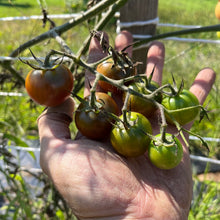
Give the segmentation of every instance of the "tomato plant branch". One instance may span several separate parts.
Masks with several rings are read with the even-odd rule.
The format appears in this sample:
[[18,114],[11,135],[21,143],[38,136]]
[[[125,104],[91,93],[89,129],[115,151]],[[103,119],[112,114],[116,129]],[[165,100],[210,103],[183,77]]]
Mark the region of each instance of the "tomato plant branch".
[[[119,0],[112,5],[111,6],[105,14],[96,25],[93,29],[93,30],[97,31],[101,31],[108,23],[114,15],[128,0]],[[77,54],[78,57],[81,57],[81,55],[86,53],[89,47],[90,39],[91,41],[91,36],[89,36],[84,42],[82,47],[79,50]]]
[[182,127],[181,126],[173,116],[171,113],[171,111],[170,111],[164,107],[163,106],[164,110],[164,113],[165,111],[168,116],[169,114],[169,116],[179,132],[181,137],[182,137],[183,140],[187,147],[188,145],[189,147],[189,144],[184,135],[182,131]]
[[128,105],[129,98],[130,94],[129,90],[126,94],[125,100],[122,108],[123,122],[124,125],[126,129],[129,127],[129,123],[127,119]]
[[96,103],[96,98],[95,94],[98,83],[99,79],[100,81],[101,75],[99,74],[97,74],[93,84],[90,90],[90,94],[91,98],[90,99],[90,103],[89,103],[91,107],[95,107]]
[[16,49],[8,56],[12,57],[16,57],[17,56],[26,49],[43,41],[49,38],[53,38],[53,33],[54,31],[58,34],[60,35],[65,32],[79,24],[95,16],[99,13],[100,13],[111,5],[117,1],[118,0],[103,0],[92,7],[86,11],[81,13],[79,16],[70,20],[64,24],[53,28],[50,30],[38,36],[37,36],[21,45]]
[[208,151],[209,152],[210,152],[207,142],[199,135],[194,133],[194,132],[188,130],[183,127],[181,127],[181,131],[182,130],[193,136],[197,137],[202,143],[204,145]]
[[63,39],[63,38],[60,37],[60,35],[58,35],[56,31],[53,31],[52,34],[53,36],[56,40],[61,46],[64,50],[66,53],[73,54],[72,50],[70,48]]
[[168,114],[178,112],[182,112],[186,110],[192,110],[198,108],[202,108],[202,106],[200,105],[195,105],[197,106],[192,106],[181,108],[182,109],[168,110],[169,109],[166,110]]
[[22,85],[24,85],[25,81],[23,77],[21,76],[19,72],[15,70],[11,64],[11,62],[9,61],[3,61],[5,62],[1,62],[0,64],[9,71],[10,71],[11,74],[16,77],[17,80],[18,78],[18,82]]
[[161,126],[160,134],[161,132],[161,141],[164,142],[165,142],[166,138],[166,132],[167,124],[165,116],[164,109],[163,105],[162,105],[159,103],[155,101],[154,100],[154,104],[156,104],[156,105],[160,111],[161,119],[161,123],[160,128]]
[[161,34],[155,35],[151,37],[137,41],[132,44],[134,48],[135,47],[138,47],[144,44],[146,44],[152,41],[166,38],[171,37],[184,35],[196,33],[211,32],[213,32],[220,31],[220,24],[215,25],[207,26],[196,28],[187,29],[178,31],[169,32]]

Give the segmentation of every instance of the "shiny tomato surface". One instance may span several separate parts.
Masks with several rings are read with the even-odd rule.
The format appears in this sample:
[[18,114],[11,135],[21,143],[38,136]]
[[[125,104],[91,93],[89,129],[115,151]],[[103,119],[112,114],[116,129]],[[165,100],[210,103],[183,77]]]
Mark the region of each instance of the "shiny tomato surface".
[[[114,149],[120,154],[126,157],[136,157],[144,154],[146,151],[148,147],[151,140],[148,134],[152,134],[152,128],[150,123],[146,117],[139,113],[135,112],[128,112],[127,115],[127,119],[130,126],[126,127],[120,121],[114,126],[110,137],[111,143]],[[123,116],[120,116],[120,119],[123,120]]]
[[67,67],[62,64],[61,64],[52,69],[46,70],[31,70],[28,74],[25,80],[25,84],[26,90],[29,96],[36,102],[41,105],[47,106],[49,107],[56,106],[62,103],[66,98],[70,96],[73,88],[73,85],[74,81],[73,76],[71,72]]
[[[78,129],[81,133],[83,135],[91,139],[98,140],[104,139],[107,138],[110,133],[112,127],[113,121],[113,120],[109,115],[108,113],[112,113],[116,115],[118,114],[119,110],[117,105],[112,97],[105,93],[97,92],[96,93],[96,99],[101,105],[102,106],[98,109],[94,109],[89,106],[87,102],[81,102],[75,113],[75,122]],[[90,96],[85,99],[89,102]]]

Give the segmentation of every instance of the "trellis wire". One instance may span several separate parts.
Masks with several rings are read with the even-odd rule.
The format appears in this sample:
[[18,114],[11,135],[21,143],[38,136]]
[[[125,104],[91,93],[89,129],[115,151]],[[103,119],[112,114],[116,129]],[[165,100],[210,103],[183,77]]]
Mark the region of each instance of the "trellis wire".
[[[23,20],[21,21],[28,20],[39,20],[43,19],[43,15],[33,15],[31,16],[24,16],[8,17],[4,17],[0,18],[0,21],[19,21]],[[80,15],[80,13],[72,13],[70,14],[61,14],[47,15],[48,18],[52,19],[56,18],[57,19],[68,19],[76,17]]]
[[[36,59],[33,57],[14,57],[4,56],[0,56],[0,60],[9,61],[14,61],[21,60],[25,61],[34,60]],[[55,60],[62,59],[64,61],[71,61],[71,59],[67,57],[61,57],[63,58],[56,56],[51,56],[50,58],[51,60]],[[43,61],[45,58],[46,57],[39,57],[37,58]]]
[[[134,26],[143,26],[151,24],[155,24],[160,27],[169,27],[186,29],[189,28],[199,28],[203,26],[199,25],[183,25],[179,24],[163,23],[159,23],[159,18],[157,17],[153,19],[145,21],[125,22],[120,22],[119,17],[120,17],[120,13],[118,11],[115,15],[118,19],[116,23],[116,32],[119,33],[121,29],[122,28]],[[170,40],[182,42],[205,43],[220,44],[220,40],[201,39],[191,38],[170,37],[168,38],[163,39],[166,40]],[[28,20],[32,20],[43,19],[43,15],[32,15],[34,16],[30,16],[4,17],[0,18],[0,21],[5,21]],[[58,14],[48,15],[48,18],[52,19],[56,18],[57,19],[67,19],[74,18],[82,14],[78,13],[72,13],[70,14]],[[0,60],[3,61],[18,60],[18,58],[16,57],[0,56]],[[134,39],[142,39],[151,37],[151,35],[145,35],[133,34]],[[33,57],[22,57],[23,60],[33,60]],[[148,45],[143,45],[140,47],[145,47]]]
[[10,96],[8,97],[12,96],[17,97],[25,96],[25,94],[24,93],[14,92],[0,92],[0,96]]

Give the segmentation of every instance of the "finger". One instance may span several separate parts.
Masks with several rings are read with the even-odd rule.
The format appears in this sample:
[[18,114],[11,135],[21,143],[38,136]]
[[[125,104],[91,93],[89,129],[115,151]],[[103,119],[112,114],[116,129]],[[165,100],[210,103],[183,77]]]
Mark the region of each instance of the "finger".
[[[133,40],[132,34],[130,32],[126,31],[123,31],[119,34],[118,34],[115,40],[115,48],[117,51],[121,51],[122,50],[126,47],[132,44]],[[131,46],[127,48],[126,51],[127,52],[129,57],[133,56],[132,55],[132,46]]]
[[72,98],[68,98],[65,102],[58,106],[49,108],[40,115],[38,119],[38,127],[40,142],[41,149],[40,154],[40,162],[41,166],[45,173],[50,174],[50,164],[58,157],[54,156],[53,160],[51,155],[57,155],[62,152],[64,148],[68,143],[72,141],[69,126],[72,120],[74,108],[75,104]]
[[[48,108],[39,116],[38,121],[39,133],[40,139],[44,138],[44,136],[49,136],[59,138],[66,138],[70,137],[69,130],[69,126],[65,126],[71,122],[73,118],[73,114],[75,106],[75,102],[72,98],[68,98],[68,99],[61,104],[61,105],[54,107],[50,107]],[[45,128],[47,131],[47,128],[50,128],[49,131],[45,132]]]
[[[150,45],[147,56],[147,60],[146,73],[148,78],[153,70],[154,69],[153,77],[152,80],[156,82],[160,85],[161,85],[162,81],[162,75],[164,63],[165,52],[165,48],[163,44],[163,43],[157,41],[155,42],[154,42]],[[155,67],[155,70],[154,68]]]
[[212,69],[208,68],[205,68],[201,70],[196,77],[193,84],[192,85],[190,89],[191,92],[195,94],[195,95],[198,99],[201,105],[202,104],[203,104],[213,85],[215,81],[216,75],[214,71]]
[[[101,59],[107,55],[107,53],[103,52],[103,50],[98,39],[94,37],[91,40],[90,44],[89,51],[88,63],[92,63],[97,61]],[[86,71],[85,76],[85,83],[84,96],[88,96],[90,93],[90,87],[93,83],[95,79],[95,75],[91,73],[88,71]],[[102,33],[104,34],[104,37],[108,44],[109,41],[108,36],[106,33]],[[97,91],[101,91],[101,90],[98,86]]]
[[[120,51],[126,48],[125,52],[127,53],[129,57],[132,57],[132,46],[128,46],[131,45],[133,42],[133,38],[131,33],[127,31],[122,31],[121,33],[116,36],[115,41],[115,49],[118,51]],[[122,105],[122,93],[118,92],[115,95],[113,92],[112,96],[113,98],[116,102],[120,109],[121,109]]]

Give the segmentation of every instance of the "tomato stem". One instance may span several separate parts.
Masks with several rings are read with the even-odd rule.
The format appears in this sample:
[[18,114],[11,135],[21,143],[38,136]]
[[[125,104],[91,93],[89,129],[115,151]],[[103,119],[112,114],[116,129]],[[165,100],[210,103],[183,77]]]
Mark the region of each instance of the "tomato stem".
[[133,47],[135,48],[153,41],[156,40],[162,39],[175,36],[179,36],[189,34],[195,33],[210,32],[219,31],[220,29],[220,24],[215,25],[207,26],[206,26],[198,28],[193,28],[182,30],[170,32],[160,34],[156,35],[155,35],[151,37],[140,40],[137,41],[133,43]]
[[161,141],[164,142],[166,141],[166,132],[167,124],[165,116],[164,109],[163,105],[162,105],[158,103],[157,104],[157,105],[160,111],[161,117],[161,122],[162,120],[161,127],[161,131],[160,129],[161,137]]
[[73,96],[73,97],[77,98],[77,100],[81,103],[87,103],[87,101],[76,94],[72,94]]
[[210,150],[207,143],[200,135],[193,133],[193,132],[186,129],[182,127],[181,130],[182,130],[193,136],[197,137],[202,143],[204,145],[208,152],[210,152]]
[[89,103],[91,107],[96,109],[96,95],[95,97],[96,90],[98,83],[98,82],[100,79],[100,74],[96,74],[96,77],[90,90],[91,100],[90,98],[90,103]]
[[128,103],[130,95],[129,91],[128,93],[127,91],[124,103],[122,108],[123,120],[125,128],[127,129],[130,125],[127,119],[127,115],[128,109],[127,110],[128,106]]

